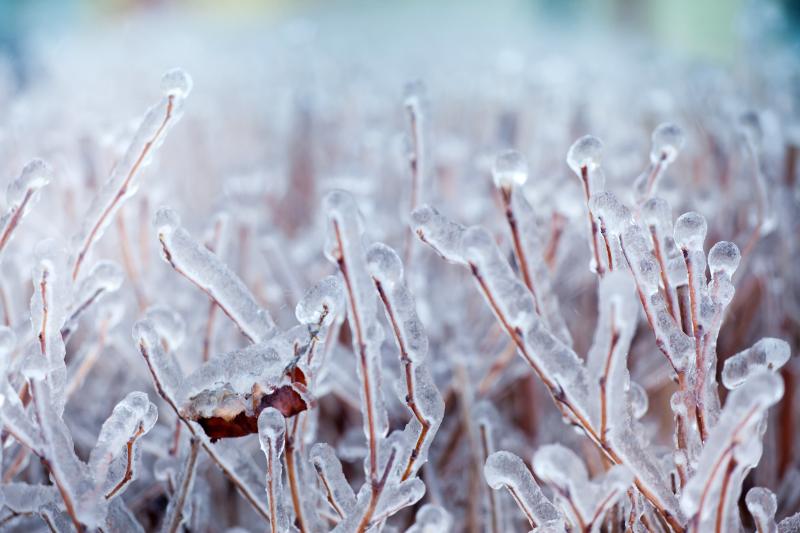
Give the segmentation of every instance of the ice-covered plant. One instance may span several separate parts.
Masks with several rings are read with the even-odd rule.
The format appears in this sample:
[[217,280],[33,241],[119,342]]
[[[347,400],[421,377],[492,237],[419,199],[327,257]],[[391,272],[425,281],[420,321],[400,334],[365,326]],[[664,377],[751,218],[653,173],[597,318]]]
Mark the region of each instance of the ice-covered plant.
[[[381,67],[364,79],[338,69],[344,60],[322,44],[300,62],[306,32],[293,26],[267,72],[237,75],[225,53],[208,51],[196,85],[181,68],[166,71],[159,96],[149,89],[149,64],[110,65],[131,87],[106,94],[102,77],[90,105],[54,104],[34,86],[9,99],[12,118],[0,117],[0,151],[0,169],[11,177],[0,215],[0,473],[0,529],[98,531],[448,532],[784,532],[800,530],[800,470],[797,446],[798,251],[797,104],[787,99],[797,82],[754,67],[749,78],[664,58],[621,55],[607,61],[629,75],[613,80],[588,63],[539,60],[537,49],[505,50],[489,68],[468,52],[458,68],[483,80],[476,85],[426,59],[411,66],[431,82],[408,83]],[[131,86],[156,101],[131,128],[109,127],[139,101]],[[43,87],[78,100],[82,95],[63,90],[60,55]],[[299,72],[307,67],[323,83],[319,95]],[[780,56],[780,68],[797,73],[797,60]]]

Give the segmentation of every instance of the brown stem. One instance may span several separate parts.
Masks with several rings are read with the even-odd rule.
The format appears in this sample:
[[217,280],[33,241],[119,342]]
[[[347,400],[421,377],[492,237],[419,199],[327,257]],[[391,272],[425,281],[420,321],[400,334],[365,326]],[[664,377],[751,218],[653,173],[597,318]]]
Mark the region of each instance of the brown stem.
[[297,414],[293,421],[293,427],[290,434],[287,421],[287,427],[285,433],[285,449],[284,454],[287,470],[287,477],[289,482],[292,500],[298,527],[301,533],[308,531],[308,528],[305,522],[295,466],[295,455],[294,442],[299,420]]
[[121,206],[116,219],[120,241],[121,253],[124,267],[131,281],[140,311],[147,307],[147,301],[138,271],[137,271],[131,250],[129,237],[122,207]]
[[369,477],[374,487],[377,482],[377,440],[375,422],[373,418],[373,402],[368,360],[365,341],[363,334],[361,319],[354,295],[354,290],[345,258],[342,251],[344,248],[338,224],[334,220],[333,224],[339,252],[338,263],[347,291],[347,295],[352,313],[351,319],[356,333],[356,343],[358,347],[358,357],[363,379],[362,383],[365,399],[369,441],[369,462],[370,468]]
[[606,442],[607,420],[608,416],[607,409],[607,398],[606,389],[608,377],[610,371],[613,354],[616,348],[617,343],[619,339],[619,333],[616,328],[613,313],[614,311],[612,303],[611,310],[611,340],[607,354],[600,382],[601,418],[600,437],[604,443]]
[[417,405],[414,383],[414,364],[410,358],[398,324],[395,312],[381,284],[377,279],[372,278],[390,321],[396,342],[397,342],[400,354],[400,362],[402,363],[405,375],[406,394],[405,401],[408,408],[420,424],[421,428],[415,445],[411,452],[407,465],[400,481],[406,481],[411,475],[416,461],[431,427],[432,423],[423,416]]
[[34,192],[32,189],[27,189],[23,198],[19,206],[9,220],[0,236],[0,253],[3,250],[9,241],[11,236],[18,225],[25,211],[25,207],[32,197]]
[[657,229],[652,224],[649,228],[654,248],[654,254],[660,268],[661,278],[666,298],[665,298],[669,312],[675,318],[676,322],[680,323],[681,319],[677,303],[677,296],[674,289],[671,285],[669,281],[665,259],[661,247],[661,242],[658,236]]
[[191,445],[184,475],[181,485],[178,489],[177,498],[178,498],[174,508],[174,513],[169,524],[163,529],[169,533],[175,533],[179,530],[183,518],[182,514],[192,481],[195,475],[196,466],[200,445],[200,440],[194,437],[191,441]]
[[596,270],[599,277],[603,277],[605,270],[600,258],[598,239],[598,226],[590,208],[589,205],[591,194],[589,183],[588,168],[585,166],[581,166],[581,179],[583,184],[585,200],[590,230],[590,237],[594,259],[596,264]]
[[118,483],[105,497],[107,500],[113,498],[132,478],[133,472],[134,450],[134,444],[137,438],[141,436],[144,432],[144,428],[142,424],[140,424],[136,432],[127,442],[127,461],[126,470],[122,479]]
[[565,217],[559,213],[554,211],[551,220],[551,230],[549,240],[545,248],[544,257],[545,262],[551,271],[554,269],[558,248],[565,224]]
[[373,515],[376,508],[394,462],[396,455],[396,449],[393,449],[388,459],[381,477],[377,482],[373,482],[371,492],[369,505],[356,530],[357,533],[362,533],[366,531],[371,524]]
[[537,314],[541,315],[542,312],[534,285],[529,272],[528,263],[522,244],[515,214],[511,202],[511,195],[516,192],[510,187],[501,187],[500,191],[504,206],[506,216],[512,237],[513,248],[524,283],[532,294],[535,308]]
[[[493,490],[489,490],[489,501],[491,525],[491,533],[500,533],[500,519],[496,492]],[[482,464],[485,464],[490,454],[490,444],[489,442],[485,424],[481,424],[479,428],[482,456]],[[536,527],[536,525],[531,523],[532,527]],[[520,506],[523,510],[524,513],[524,507]],[[518,499],[517,501],[518,505],[520,503]],[[532,517],[528,517],[530,522],[531,518]]]

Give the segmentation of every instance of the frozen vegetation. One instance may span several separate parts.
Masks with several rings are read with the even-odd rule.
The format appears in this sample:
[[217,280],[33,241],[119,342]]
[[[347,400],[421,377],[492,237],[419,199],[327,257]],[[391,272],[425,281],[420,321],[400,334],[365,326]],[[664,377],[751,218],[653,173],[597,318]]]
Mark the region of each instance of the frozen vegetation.
[[[12,531],[152,531],[395,532],[800,532],[800,467],[796,353],[800,336],[800,219],[798,58],[775,49],[767,62],[742,58],[739,70],[684,63],[674,58],[621,56],[606,60],[614,80],[592,62],[541,59],[534,49],[503,50],[496,61],[464,61],[452,78],[437,72],[434,58],[419,66],[426,83],[349,74],[300,26],[269,46],[288,50],[259,79],[235,76],[223,53],[211,54],[194,81],[184,69],[168,69],[159,82],[149,66],[109,64],[111,75],[86,85],[94,100],[73,93],[68,66],[43,49],[41,80],[0,98],[0,168],[8,186],[0,218],[0,421],[0,528]],[[69,42],[67,57],[86,57],[91,41]],[[290,54],[304,54],[306,71],[291,62]],[[108,58],[126,46],[111,40]],[[319,90],[305,86],[314,71]]]

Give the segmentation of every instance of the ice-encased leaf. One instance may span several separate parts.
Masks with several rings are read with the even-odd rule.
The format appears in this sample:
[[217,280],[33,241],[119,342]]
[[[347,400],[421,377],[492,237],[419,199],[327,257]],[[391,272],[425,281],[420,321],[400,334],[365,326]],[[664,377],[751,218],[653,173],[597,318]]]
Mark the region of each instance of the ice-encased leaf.
[[722,381],[726,388],[735,389],[742,385],[754,373],[764,370],[778,371],[790,358],[790,347],[788,343],[780,339],[767,337],[759,340],[752,346],[730,357],[725,361],[722,372]]
[[495,490],[506,488],[511,492],[532,527],[552,521],[560,519],[561,515],[554,505],[547,499],[536,482],[528,467],[518,456],[506,451],[496,451],[489,456],[484,467],[484,475],[489,486]]
[[276,331],[275,324],[267,311],[261,308],[242,280],[205,246],[197,241],[182,227],[177,213],[165,206],[157,211],[154,223],[161,246],[164,259],[178,272],[205,292],[217,303],[224,312],[252,342],[262,342],[273,336]]

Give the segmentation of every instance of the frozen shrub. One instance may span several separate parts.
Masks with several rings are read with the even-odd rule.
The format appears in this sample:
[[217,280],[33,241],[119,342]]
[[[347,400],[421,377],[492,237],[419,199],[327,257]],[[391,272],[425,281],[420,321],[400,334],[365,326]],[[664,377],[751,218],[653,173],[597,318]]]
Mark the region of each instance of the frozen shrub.
[[[797,441],[798,246],[797,117],[797,58],[778,56],[767,66],[742,59],[742,74],[621,52],[608,65],[621,75],[608,77],[604,60],[543,61],[535,47],[504,51],[490,67],[469,52],[442,76],[439,51],[407,68],[361,69],[359,57],[340,58],[307,28],[293,27],[271,45],[270,68],[243,76],[221,51],[205,51],[196,86],[182,69],[167,70],[159,86],[149,64],[113,62],[86,104],[64,84],[87,69],[76,62],[87,42],[69,42],[63,59],[41,58],[48,76],[9,100],[10,118],[0,116],[1,154],[42,154],[46,160],[0,159],[8,190],[0,214],[0,528],[18,531],[98,531],[449,532],[798,532],[800,501]],[[152,104],[130,129],[111,127],[144,99]],[[151,20],[154,44],[163,45],[162,24]],[[410,69],[429,81],[402,85]],[[321,89],[310,90],[305,68]],[[111,38],[111,56],[124,50]]]

